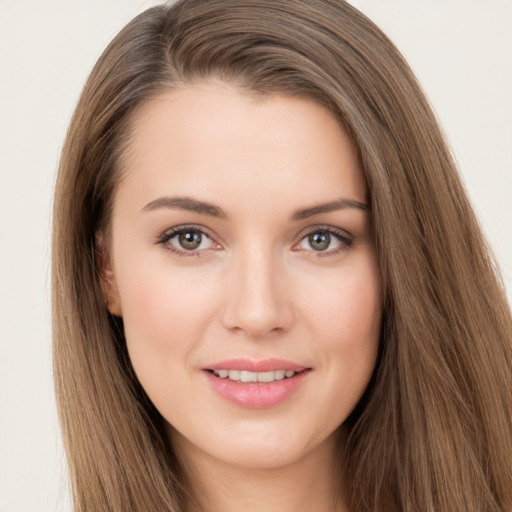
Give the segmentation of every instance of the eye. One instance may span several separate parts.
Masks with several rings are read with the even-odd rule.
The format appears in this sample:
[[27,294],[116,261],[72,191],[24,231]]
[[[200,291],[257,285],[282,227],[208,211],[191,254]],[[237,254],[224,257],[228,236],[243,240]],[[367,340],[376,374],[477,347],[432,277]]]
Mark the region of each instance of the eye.
[[218,249],[221,247],[216,243],[202,230],[198,228],[184,226],[186,227],[179,227],[166,231],[163,235],[158,238],[158,243],[162,244],[168,249],[180,255],[186,256],[191,255],[198,255],[200,251],[212,249]]
[[177,244],[181,248],[190,251],[202,248],[203,250],[209,239],[201,232],[197,231],[188,230],[177,234],[168,241],[173,245]]
[[326,232],[316,232],[307,236],[306,240],[309,245],[313,250],[318,251],[324,251],[328,249],[332,242],[330,233]]
[[352,246],[353,244],[353,238],[347,233],[332,227],[327,228],[319,228],[306,234],[294,248],[296,250],[302,250],[313,251],[319,253],[325,253],[325,255],[330,255],[335,254]]

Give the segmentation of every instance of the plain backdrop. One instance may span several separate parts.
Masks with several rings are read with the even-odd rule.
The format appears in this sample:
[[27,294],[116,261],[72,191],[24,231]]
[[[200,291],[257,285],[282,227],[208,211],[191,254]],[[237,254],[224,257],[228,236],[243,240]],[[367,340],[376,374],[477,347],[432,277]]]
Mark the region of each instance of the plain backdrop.
[[[51,342],[49,272],[52,192],[59,155],[67,126],[82,85],[103,48],[125,23],[144,8],[160,3],[155,0],[0,0],[0,512],[70,512],[65,467],[57,423],[51,378]],[[512,179],[512,0],[353,0],[354,4],[380,25],[406,56],[420,80],[436,111],[457,159],[470,196],[501,265],[510,298],[512,294],[512,207],[511,203]]]

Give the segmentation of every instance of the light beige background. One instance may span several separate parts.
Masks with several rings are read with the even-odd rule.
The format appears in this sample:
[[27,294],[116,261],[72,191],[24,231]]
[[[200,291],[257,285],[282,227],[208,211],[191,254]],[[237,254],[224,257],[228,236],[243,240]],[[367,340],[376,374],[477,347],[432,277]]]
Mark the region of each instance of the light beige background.
[[[125,23],[144,8],[159,3],[155,0],[0,0],[0,512],[49,512],[70,511],[61,446],[59,440],[51,380],[49,269],[51,196],[60,149],[71,114],[86,76],[105,45]],[[509,293],[512,298],[512,103],[512,0],[353,0],[354,4],[380,25],[403,52],[416,72],[435,108],[451,143],[469,192],[504,272]]]

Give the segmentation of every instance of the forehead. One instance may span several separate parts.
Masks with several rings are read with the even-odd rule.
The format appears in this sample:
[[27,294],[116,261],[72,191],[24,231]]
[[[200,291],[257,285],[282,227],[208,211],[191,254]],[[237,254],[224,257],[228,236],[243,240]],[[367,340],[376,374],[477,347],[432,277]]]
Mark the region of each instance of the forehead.
[[132,196],[131,201],[142,206],[159,195],[189,195],[193,193],[208,200],[228,193],[234,197],[255,197],[267,201],[279,198],[282,204],[288,198],[304,202],[324,201],[329,194],[334,198],[347,195],[363,201],[366,196],[365,182],[354,144],[335,116],[324,107],[310,99],[280,95],[255,97],[225,83],[200,83],[194,85],[171,90],[161,94],[140,108],[133,121],[129,146],[125,155],[123,168],[124,176],[119,188],[119,193],[129,192]]

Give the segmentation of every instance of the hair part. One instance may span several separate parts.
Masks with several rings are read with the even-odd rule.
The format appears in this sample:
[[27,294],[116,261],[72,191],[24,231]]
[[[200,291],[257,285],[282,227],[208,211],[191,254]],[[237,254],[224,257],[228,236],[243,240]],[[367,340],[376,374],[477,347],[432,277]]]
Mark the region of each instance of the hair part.
[[139,109],[156,96],[171,89],[217,78],[256,95],[284,94],[311,98],[328,108],[346,128],[356,144],[365,173],[385,294],[384,320],[379,363],[365,396],[342,428],[347,439],[340,448],[348,498],[353,511],[503,511],[512,509],[512,323],[507,301],[496,270],[432,110],[407,64],[393,45],[375,25],[347,3],[337,0],[182,0],[174,4],[151,8],[135,18],[119,33],[99,59],[86,84],[72,120],[62,154],[55,194],[52,273],[55,382],[60,420],[70,468],[75,511],[178,511],[191,488],[165,436],[165,423],[135,378],[126,350],[121,320],[107,313],[97,263],[97,234],[108,233],[114,191],[123,174],[123,159],[129,158],[131,127]]

